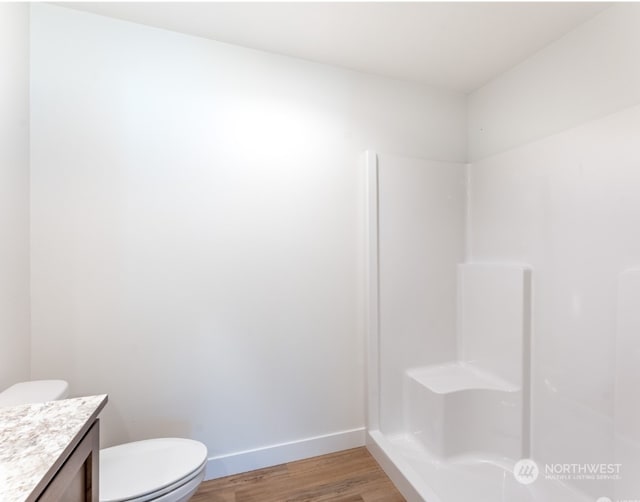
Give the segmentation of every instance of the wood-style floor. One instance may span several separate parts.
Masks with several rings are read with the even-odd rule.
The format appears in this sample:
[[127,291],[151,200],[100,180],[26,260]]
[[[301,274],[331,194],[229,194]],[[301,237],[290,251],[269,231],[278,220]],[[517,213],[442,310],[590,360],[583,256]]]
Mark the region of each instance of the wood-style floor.
[[209,481],[204,481],[190,502],[386,502],[405,502],[403,498],[377,463],[364,447],[340,452]]

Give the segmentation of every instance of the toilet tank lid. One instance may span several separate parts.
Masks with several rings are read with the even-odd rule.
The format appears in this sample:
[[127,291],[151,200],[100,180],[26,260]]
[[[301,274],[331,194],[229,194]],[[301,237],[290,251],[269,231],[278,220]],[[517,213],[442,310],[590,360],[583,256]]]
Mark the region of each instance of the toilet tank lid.
[[63,399],[67,397],[69,388],[68,382],[61,380],[37,380],[17,383],[0,393],[0,407],[4,407]]

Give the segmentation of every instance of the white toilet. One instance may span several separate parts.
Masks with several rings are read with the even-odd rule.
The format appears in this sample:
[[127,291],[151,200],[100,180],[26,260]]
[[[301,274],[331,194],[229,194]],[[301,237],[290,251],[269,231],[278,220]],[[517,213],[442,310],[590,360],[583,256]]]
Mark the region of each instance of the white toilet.
[[[206,445],[194,440],[174,438],[163,438],[133,442],[100,450],[100,502],[185,502],[193,495],[204,478],[207,455]],[[0,407],[63,399],[68,396],[69,386],[67,382],[62,380],[41,380],[37,381],[17,383],[0,393]]]

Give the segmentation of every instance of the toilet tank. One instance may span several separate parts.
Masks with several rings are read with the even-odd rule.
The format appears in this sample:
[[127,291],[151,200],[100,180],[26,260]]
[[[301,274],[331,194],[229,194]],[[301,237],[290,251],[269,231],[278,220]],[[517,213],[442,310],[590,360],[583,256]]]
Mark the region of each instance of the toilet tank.
[[13,385],[0,393],[0,407],[4,407],[11,406],[64,399],[68,396],[69,388],[68,382],[61,380],[36,380],[38,381],[21,382]]

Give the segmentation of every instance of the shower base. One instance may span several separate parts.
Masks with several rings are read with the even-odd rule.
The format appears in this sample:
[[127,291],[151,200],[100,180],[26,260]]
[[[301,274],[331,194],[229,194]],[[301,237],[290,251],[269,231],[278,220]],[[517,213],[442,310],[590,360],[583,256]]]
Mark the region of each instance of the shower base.
[[517,482],[512,473],[512,466],[495,459],[470,454],[457,457],[444,461],[433,456],[416,440],[409,435],[399,435],[389,436],[376,430],[368,432],[367,447],[404,496],[410,502],[594,502],[593,497],[588,497],[559,482],[546,480],[541,476],[532,485],[524,485]]

